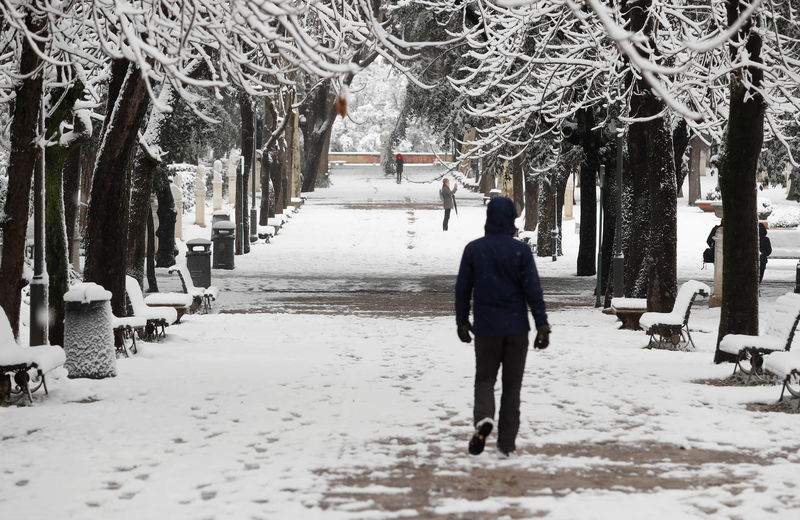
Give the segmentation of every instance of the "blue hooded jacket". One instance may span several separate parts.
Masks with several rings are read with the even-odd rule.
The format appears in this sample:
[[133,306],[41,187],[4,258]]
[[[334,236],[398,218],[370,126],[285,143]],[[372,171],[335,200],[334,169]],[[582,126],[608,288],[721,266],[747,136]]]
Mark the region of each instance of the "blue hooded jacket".
[[459,326],[469,323],[470,299],[474,300],[474,316],[473,331],[475,335],[488,337],[526,334],[530,329],[526,311],[529,305],[536,325],[547,324],[547,317],[539,278],[530,247],[514,238],[516,211],[513,201],[505,197],[496,197],[488,203],[485,236],[469,243],[464,249],[455,288],[456,321]]

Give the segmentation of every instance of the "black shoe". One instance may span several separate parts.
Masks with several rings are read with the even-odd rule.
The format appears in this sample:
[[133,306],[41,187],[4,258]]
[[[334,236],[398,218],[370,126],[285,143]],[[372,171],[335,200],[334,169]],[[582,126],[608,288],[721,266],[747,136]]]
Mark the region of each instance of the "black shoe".
[[475,431],[469,443],[468,450],[471,455],[478,455],[483,452],[485,445],[486,438],[491,432],[493,428],[493,420],[490,418],[483,418],[476,425]]

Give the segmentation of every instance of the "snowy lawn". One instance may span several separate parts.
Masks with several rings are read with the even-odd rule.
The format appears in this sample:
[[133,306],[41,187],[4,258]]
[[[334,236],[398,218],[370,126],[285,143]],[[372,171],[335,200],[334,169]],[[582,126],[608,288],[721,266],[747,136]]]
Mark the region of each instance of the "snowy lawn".
[[[484,209],[478,195],[459,191],[460,215],[443,234],[437,183],[397,185],[371,167],[337,169],[332,189],[317,191],[270,244],[255,244],[251,255],[236,257],[236,271],[213,273],[213,283],[220,286],[219,307],[237,314],[188,315],[158,343],[140,343],[140,355],[118,361],[118,377],[102,380],[68,380],[63,373],[49,381],[51,393],[31,406],[0,408],[4,462],[0,477],[0,512],[38,518],[316,518],[335,519],[430,518],[675,519],[792,518],[800,511],[797,484],[800,465],[796,432],[799,414],[748,411],[748,403],[774,403],[780,391],[778,386],[729,387],[695,383],[728,376],[733,366],[712,364],[719,310],[697,305],[689,322],[699,351],[691,353],[645,350],[644,332],[618,330],[614,319],[593,308],[591,292],[582,293],[585,305],[549,310],[553,333],[549,350],[528,353],[517,460],[499,461],[493,455],[493,435],[483,456],[469,457],[473,364],[472,346],[457,341],[451,307],[429,316],[369,315],[338,306],[329,313],[245,313],[252,299],[269,298],[273,291],[349,292],[380,278],[391,279],[400,292],[424,293],[429,275],[453,279],[464,244],[482,233]],[[711,281],[713,271],[700,269],[700,255],[714,218],[693,208],[680,208],[679,278]],[[565,233],[565,258],[537,260],[542,276],[573,279],[578,236]],[[775,268],[769,293],[792,290],[793,271]],[[411,178],[422,181],[437,174],[423,168],[406,167]],[[184,237],[206,236],[209,230],[187,225]],[[764,295],[762,312],[768,312],[775,297]]]

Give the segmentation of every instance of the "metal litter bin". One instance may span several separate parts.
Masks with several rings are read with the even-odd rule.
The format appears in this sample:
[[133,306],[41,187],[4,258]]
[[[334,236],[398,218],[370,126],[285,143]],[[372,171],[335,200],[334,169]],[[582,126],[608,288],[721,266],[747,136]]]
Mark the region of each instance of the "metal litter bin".
[[211,284],[211,246],[212,242],[208,240],[198,238],[187,241],[186,264],[194,285],[198,287],[208,288]]
[[489,195],[490,199],[493,199],[501,195],[502,193],[503,192],[499,189],[495,188],[490,190]]
[[213,257],[213,269],[234,269],[235,239],[235,224],[230,221],[220,221],[213,224],[212,229]]
[[220,221],[230,221],[230,214],[228,210],[217,210],[213,212],[212,217],[212,230],[214,224]]

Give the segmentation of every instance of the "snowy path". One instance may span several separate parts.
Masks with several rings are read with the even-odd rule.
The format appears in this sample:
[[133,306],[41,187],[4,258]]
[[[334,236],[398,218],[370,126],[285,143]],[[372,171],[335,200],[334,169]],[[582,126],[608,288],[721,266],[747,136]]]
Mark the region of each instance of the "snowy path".
[[[719,312],[700,306],[692,320],[698,353],[643,351],[644,333],[617,330],[613,319],[592,308],[591,284],[571,276],[577,237],[565,236],[566,259],[538,263],[553,301],[568,305],[548,311],[554,328],[552,348],[530,353],[524,384],[519,460],[496,461],[491,451],[474,459],[465,454],[470,431],[473,351],[456,340],[450,291],[463,244],[481,234],[484,209],[476,195],[460,192],[460,215],[447,234],[440,232],[441,211],[435,208],[438,184],[396,184],[369,167],[335,171],[333,188],[318,191],[270,245],[255,244],[252,254],[236,258],[237,270],[212,275],[223,291],[220,314],[186,316],[162,343],[143,344],[141,355],[118,361],[119,377],[102,381],[53,379],[50,396],[31,407],[0,408],[3,467],[0,471],[0,513],[38,518],[194,518],[343,519],[422,518],[677,519],[792,518],[799,513],[797,415],[747,411],[747,402],[773,403],[780,390],[772,386],[741,388],[696,384],[693,380],[725,377],[732,367],[711,364]],[[410,176],[419,180],[435,177],[435,172],[409,167]],[[187,236],[205,234],[207,230],[187,228]],[[681,277],[697,275],[687,267]]]

